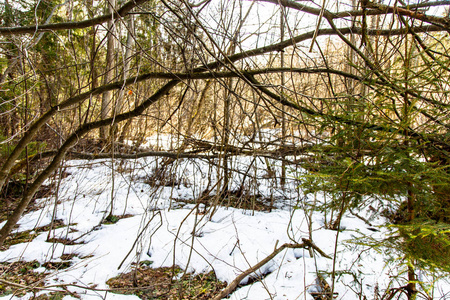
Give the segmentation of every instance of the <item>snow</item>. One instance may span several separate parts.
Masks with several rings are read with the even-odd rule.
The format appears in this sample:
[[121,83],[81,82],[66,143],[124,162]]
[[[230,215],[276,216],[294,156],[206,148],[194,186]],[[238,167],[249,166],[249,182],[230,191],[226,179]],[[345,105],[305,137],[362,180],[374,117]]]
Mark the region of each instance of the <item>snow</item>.
[[[79,294],[82,299],[139,299],[135,296],[114,294],[108,291],[107,280],[130,270],[134,262],[147,260],[153,262],[152,267],[177,265],[191,273],[202,273],[214,270],[218,279],[229,283],[241,273],[266,257],[284,243],[301,243],[303,238],[310,238],[309,225],[312,229],[312,241],[330,257],[336,256],[336,291],[339,299],[360,299],[359,293],[373,300],[375,292],[382,295],[389,285],[403,286],[406,282],[406,276],[397,262],[389,262],[387,252],[377,251],[363,244],[353,243],[366,236],[379,240],[386,237],[387,229],[381,226],[385,221],[376,217],[370,209],[363,209],[361,215],[370,220],[372,227],[350,213],[343,217],[339,232],[324,228],[325,218],[321,212],[312,212],[310,225],[308,219],[310,212],[301,208],[308,206],[300,203],[313,202],[299,191],[296,176],[305,170],[291,170],[291,179],[283,192],[277,182],[267,178],[263,160],[259,160],[252,174],[260,177],[256,182],[248,182],[255,193],[276,198],[276,208],[270,212],[253,211],[221,206],[213,213],[204,213],[203,204],[197,206],[192,202],[207,189],[211,189],[217,177],[217,170],[201,160],[179,160],[173,168],[168,170],[174,179],[171,187],[148,184],[154,170],[161,166],[161,159],[143,158],[136,160],[116,160],[113,166],[111,160],[86,161],[78,160],[67,161],[62,169],[68,175],[60,181],[55,217],[66,225],[52,231],[51,236],[77,241],[74,246],[46,242],[48,232],[41,233],[31,242],[14,245],[0,253],[0,261],[36,260],[42,263],[49,261],[61,261],[61,254],[76,254],[69,268],[54,272],[46,278],[47,285],[69,284],[68,289]],[[317,272],[323,272],[329,283],[332,279],[328,275],[333,269],[333,261],[315,252],[312,258],[307,248],[284,250],[250,277],[258,276],[262,279],[241,287],[231,294],[229,299],[313,299],[309,292],[321,291],[317,281]],[[37,200],[42,209],[24,214],[15,232],[23,231],[50,224],[54,208],[55,196]],[[443,278],[434,282],[436,299],[445,299],[445,294],[450,292],[450,282]],[[114,224],[106,224],[102,222],[111,209],[111,198],[115,215],[133,215]],[[231,162],[236,168],[245,170],[253,158],[237,157]],[[232,188],[236,189],[243,175],[234,174]],[[436,280],[423,271],[419,277],[429,282]],[[323,195],[317,193],[315,202],[322,203]],[[32,299],[33,294],[27,294],[20,299]],[[0,299],[19,299],[14,296],[6,296]],[[248,283],[249,276],[240,283]],[[271,162],[272,167],[277,167],[277,162]],[[76,299],[66,295],[65,300]]]

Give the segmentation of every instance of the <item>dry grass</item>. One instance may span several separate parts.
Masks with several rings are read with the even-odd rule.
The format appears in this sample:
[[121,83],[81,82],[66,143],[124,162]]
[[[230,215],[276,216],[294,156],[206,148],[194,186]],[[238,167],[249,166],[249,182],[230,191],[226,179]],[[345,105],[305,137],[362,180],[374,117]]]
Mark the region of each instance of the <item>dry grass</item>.
[[210,299],[226,286],[226,283],[221,282],[216,279],[214,272],[193,276],[191,275],[179,276],[183,271],[177,267],[173,267],[151,268],[142,263],[130,272],[108,280],[107,284],[112,288],[124,294],[134,294],[143,299],[196,299],[203,300]]

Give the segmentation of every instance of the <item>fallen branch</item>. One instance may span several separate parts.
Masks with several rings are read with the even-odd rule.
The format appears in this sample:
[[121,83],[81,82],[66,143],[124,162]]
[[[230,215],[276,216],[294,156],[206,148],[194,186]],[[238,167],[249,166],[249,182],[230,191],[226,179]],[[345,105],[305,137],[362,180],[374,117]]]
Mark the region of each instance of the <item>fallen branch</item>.
[[243,279],[250,274],[255,272],[271,260],[278,254],[282,251],[287,248],[297,249],[298,248],[311,248],[316,251],[321,255],[326,258],[331,259],[331,257],[326,254],[319,248],[309,239],[302,239],[303,243],[289,244],[286,243],[281,246],[277,248],[269,255],[264,259],[255,265],[250,268],[246,270],[238,276],[224,289],[216,296],[212,300],[219,300],[225,297],[234,291]]
[[[271,150],[244,148],[246,149],[231,145],[224,146],[217,146],[211,143],[205,142],[194,145],[199,147],[193,150],[181,152],[179,150],[167,151],[151,151],[137,150],[133,153],[123,153],[119,152],[115,153],[108,152],[100,153],[96,153],[68,151],[66,156],[71,159],[84,159],[88,160],[105,159],[113,157],[120,159],[135,159],[147,157],[162,157],[176,159],[214,159],[226,156],[228,157],[241,155],[248,156],[258,156],[267,157],[273,159],[282,159],[287,156],[303,153],[306,151],[312,151],[312,145],[310,144],[300,147],[272,144],[274,146],[278,146],[278,148]],[[18,161],[11,170],[9,174],[15,174],[25,167],[27,163],[34,162],[44,159],[52,158],[59,152],[56,150],[51,150],[31,155]],[[300,163],[301,159],[296,162],[292,162],[285,160],[289,163],[294,164]],[[215,151],[209,154],[202,154],[200,153]]]

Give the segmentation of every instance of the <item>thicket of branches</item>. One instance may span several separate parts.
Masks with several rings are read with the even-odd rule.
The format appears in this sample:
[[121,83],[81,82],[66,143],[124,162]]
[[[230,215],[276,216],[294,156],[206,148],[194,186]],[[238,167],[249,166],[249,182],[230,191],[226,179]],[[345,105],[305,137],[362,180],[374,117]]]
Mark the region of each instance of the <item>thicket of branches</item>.
[[[0,232],[0,245],[4,242],[41,185],[58,167],[65,158],[134,157],[141,155],[165,156],[172,160],[185,157],[220,158],[221,180],[214,192],[225,197],[229,191],[229,157],[233,155],[254,155],[282,160],[284,170],[293,164],[305,168],[312,174],[302,181],[302,187],[306,192],[327,191],[333,200],[323,210],[336,210],[336,217],[328,226],[338,229],[341,216],[348,210],[355,210],[369,202],[384,208],[399,231],[399,238],[389,241],[404,252],[409,265],[409,284],[405,289],[412,300],[416,292],[414,266],[449,271],[450,240],[448,235],[450,210],[449,153],[450,149],[449,94],[450,67],[448,1],[391,2],[359,1],[298,2],[287,0],[235,1],[136,0],[127,2],[115,1],[6,1],[0,4],[1,21],[0,144],[1,155],[0,186],[4,190],[13,182],[21,182],[26,187]],[[170,134],[173,138],[171,149],[154,149],[145,153],[140,147],[151,134]],[[266,141],[260,135],[269,129],[276,134]],[[282,184],[287,174],[283,171],[281,177]]]

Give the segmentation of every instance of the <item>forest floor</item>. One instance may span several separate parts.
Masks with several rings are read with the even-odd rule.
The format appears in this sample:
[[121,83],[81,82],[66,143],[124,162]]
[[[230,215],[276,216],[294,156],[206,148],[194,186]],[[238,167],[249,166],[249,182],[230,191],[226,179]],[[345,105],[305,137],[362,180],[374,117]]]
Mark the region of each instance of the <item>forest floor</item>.
[[[245,157],[234,157],[231,162],[232,167],[242,171],[233,173],[228,197],[214,197],[217,170],[206,162],[197,159],[179,160],[164,168],[164,159],[148,158],[133,160],[68,160],[61,171],[66,175],[59,182],[56,177],[45,184],[52,187],[52,194],[43,193],[21,219],[17,227],[0,252],[0,299],[168,299],[210,299],[243,272],[257,264],[283,244],[301,244],[304,239],[310,239],[325,255],[307,248],[290,248],[284,250],[241,281],[231,294],[229,299],[325,299],[333,291],[336,299],[381,299],[396,289],[406,285],[407,268],[402,255],[391,248],[374,248],[370,246],[386,238],[391,230],[378,212],[390,208],[380,200],[380,207],[362,206],[357,211],[343,216],[339,230],[328,229],[336,216],[311,209],[327,204],[327,197],[323,192],[305,196],[299,188],[299,179],[307,173],[303,170],[289,169],[289,180],[282,189],[276,174],[267,175],[267,161]],[[450,299],[450,283],[448,278],[418,270],[420,297],[426,294],[433,299]],[[269,162],[276,169],[276,162]]]

